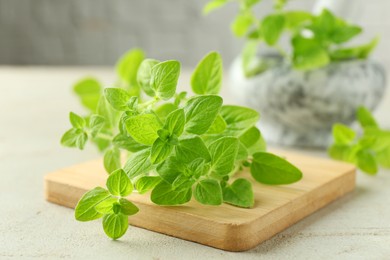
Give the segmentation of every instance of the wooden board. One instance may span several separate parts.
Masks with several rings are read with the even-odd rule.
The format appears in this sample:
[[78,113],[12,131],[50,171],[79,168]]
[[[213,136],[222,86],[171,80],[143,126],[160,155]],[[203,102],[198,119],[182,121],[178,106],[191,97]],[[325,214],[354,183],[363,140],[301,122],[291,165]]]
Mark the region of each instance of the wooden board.
[[[130,224],[154,231],[229,251],[244,251],[252,248],[292,225],[298,221],[354,189],[355,185],[355,168],[351,165],[326,159],[306,156],[289,152],[278,152],[279,155],[284,156],[302,170],[304,175],[303,179],[295,184],[282,186],[267,186],[252,181],[255,195],[255,206],[251,209],[244,209],[225,204],[221,206],[205,206],[193,201],[181,206],[157,206],[150,201],[149,196],[134,193],[128,198],[140,208],[139,214],[129,217]],[[95,160],[67,168],[48,174],[45,178],[46,197],[48,201],[68,207],[74,208],[81,196],[88,190],[98,186],[104,187],[107,176],[103,168],[101,160]],[[250,176],[246,171],[238,175]]]

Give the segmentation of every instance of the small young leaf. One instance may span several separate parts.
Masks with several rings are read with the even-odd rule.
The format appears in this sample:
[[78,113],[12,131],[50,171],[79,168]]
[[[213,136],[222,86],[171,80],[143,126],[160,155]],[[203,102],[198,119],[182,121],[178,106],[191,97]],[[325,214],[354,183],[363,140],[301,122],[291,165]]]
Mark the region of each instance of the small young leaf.
[[254,203],[254,196],[251,183],[247,180],[242,178],[240,178],[236,180],[231,184],[223,188],[223,201],[232,205],[245,208],[249,208],[253,207]]
[[189,133],[200,135],[205,134],[214,121],[218,114],[223,102],[222,98],[218,96],[214,95],[203,95],[194,97],[188,100],[184,108],[186,119],[185,131]]
[[61,140],[61,144],[64,146],[69,147],[76,147],[80,149],[81,150],[83,150],[86,143],[88,139],[88,137],[86,133],[82,130],[73,128],[69,130],[62,136]]
[[107,172],[109,174],[118,169],[121,168],[120,155],[120,151],[118,148],[114,147],[105,152],[103,160],[105,169]]
[[259,113],[252,109],[244,107],[230,105],[222,106],[220,113],[227,125],[226,131],[233,133],[241,134],[247,129],[251,127],[256,124],[259,119]]
[[90,118],[89,123],[89,127],[91,132],[91,136],[94,137],[101,131],[104,126],[106,122],[105,123],[105,118],[99,115],[95,114],[93,114]]
[[191,78],[191,82],[192,90],[197,94],[218,94],[220,90],[222,83],[222,60],[218,52],[211,52],[204,57],[198,64],[193,73]]
[[153,59],[145,59],[141,64],[138,70],[137,77],[137,79],[138,83],[147,95],[152,97],[156,96],[154,91],[151,87],[152,67],[159,63],[160,61]]
[[373,116],[367,108],[363,107],[359,107],[357,111],[357,118],[360,124],[363,128],[370,127],[378,128],[378,124]]
[[85,119],[78,115],[72,112],[70,112],[69,117],[71,123],[74,128],[80,129],[84,128],[86,124]]
[[76,83],[73,88],[74,92],[78,95],[83,106],[87,108],[92,112],[95,112],[100,98],[101,96],[101,90],[102,88],[100,84],[96,79],[92,78],[84,78]]
[[203,14],[205,15],[219,8],[220,8],[225,5],[228,1],[229,0],[212,0],[205,5],[203,9]]
[[333,127],[333,137],[336,144],[347,145],[352,143],[356,136],[356,134],[354,130],[344,125],[340,124],[334,124]]
[[122,169],[119,169],[110,174],[110,175],[107,180],[106,185],[110,193],[115,196],[119,196],[124,197],[128,195],[132,192],[133,188],[133,186],[129,178],[126,174]]
[[209,149],[212,161],[211,166],[212,164],[212,170],[219,175],[226,175],[230,173],[234,168],[234,164],[238,151],[239,142],[237,138],[233,137],[223,137],[210,144]]
[[139,210],[137,206],[136,206],[131,202],[128,200],[124,198],[121,198],[119,201],[119,203],[121,207],[121,213],[128,216],[130,215],[134,215],[134,214],[138,213]]
[[132,179],[144,173],[148,172],[152,169],[152,165],[150,159],[150,149],[145,149],[131,155],[127,161],[123,169],[130,178]]
[[354,47],[342,48],[336,50],[330,53],[330,56],[332,60],[336,61],[340,60],[353,59],[366,59],[377,45],[379,41],[379,38],[374,38],[372,41],[367,44],[362,45]]
[[147,145],[152,145],[158,136],[157,132],[161,127],[159,122],[155,115],[151,114],[143,114],[131,117],[126,120],[126,128],[128,132],[132,137],[136,141],[142,144]]
[[120,213],[118,214],[113,213],[104,216],[102,224],[103,224],[103,228],[107,236],[115,240],[123,236],[126,232],[128,228],[128,217],[125,215]]
[[289,184],[299,181],[302,177],[302,172],[297,168],[293,165],[284,159],[275,155],[268,153],[261,152],[253,154],[253,161],[251,165],[251,173],[254,179],[259,182],[272,185]]
[[346,42],[350,40],[354,37],[362,32],[362,28],[358,26],[346,25],[345,26],[341,26],[335,29],[332,33],[330,38],[334,43],[339,44]]
[[157,138],[155,142],[153,144],[151,151],[151,157],[150,157],[152,165],[153,164],[157,164],[163,161],[167,158],[168,158],[172,151],[174,147],[174,146],[167,142],[162,140],[161,138]]
[[278,41],[283,30],[285,26],[285,17],[281,14],[273,14],[266,16],[263,20],[261,24],[261,33],[263,36],[266,43],[271,46],[275,45]]
[[177,146],[176,147],[176,155],[178,160],[183,162],[184,163],[189,163],[198,158],[203,158],[207,162],[211,160],[211,158],[208,150],[202,139],[198,136],[193,136],[195,137],[191,137],[185,138],[179,141],[179,145]]
[[182,133],[184,129],[185,121],[185,117],[184,110],[182,109],[177,109],[169,114],[166,119],[164,127],[164,129],[168,130],[169,134],[172,135],[180,136]]
[[167,100],[173,97],[176,91],[177,82],[180,74],[180,62],[173,60],[161,62],[153,66],[151,70],[151,79],[150,81],[151,85],[151,89],[153,89],[157,97],[161,98],[163,100]]
[[107,100],[113,108],[119,111],[124,111],[128,110],[128,108],[127,104],[131,96],[125,90],[117,88],[106,88],[104,91],[105,96]]
[[157,176],[142,176],[136,183],[136,190],[141,194],[143,194],[150,190],[152,190],[155,186],[161,182],[161,177]]
[[116,70],[119,77],[122,80],[131,86],[135,86],[137,83],[137,72],[139,67],[145,56],[144,52],[140,49],[132,49],[124,54],[119,60],[119,61],[116,66]]
[[186,203],[190,201],[192,196],[192,192],[191,188],[186,189],[182,189],[178,191],[174,189],[173,189],[172,185],[168,183],[163,181],[164,182],[160,182],[152,191],[151,196],[152,203],[153,202],[158,205],[180,205]]
[[102,95],[99,101],[97,108],[97,114],[105,118],[106,122],[105,128],[106,127],[108,128],[117,127],[116,123],[118,116],[118,112],[109,104],[104,95]]
[[194,195],[195,199],[199,202],[206,205],[221,205],[223,200],[222,195],[222,190],[219,183],[215,180],[211,179],[206,179],[201,181],[196,185]]
[[106,190],[100,187],[97,187],[93,189],[84,194],[76,206],[75,211],[75,216],[76,220],[81,221],[88,221],[97,219],[101,217],[103,215],[95,210],[95,206],[102,202],[103,201],[111,197],[110,193]]

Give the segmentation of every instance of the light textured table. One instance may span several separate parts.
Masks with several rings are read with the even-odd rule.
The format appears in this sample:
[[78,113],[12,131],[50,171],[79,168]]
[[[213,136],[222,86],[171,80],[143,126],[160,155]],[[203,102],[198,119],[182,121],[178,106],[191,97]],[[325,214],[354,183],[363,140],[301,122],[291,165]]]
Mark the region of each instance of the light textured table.
[[[70,90],[71,84],[84,75],[97,75],[105,83],[109,85],[113,78],[113,73],[107,69],[47,68],[30,68],[0,67],[0,259],[13,258],[70,258],[87,259],[91,258],[134,259],[284,259],[390,259],[390,171],[381,171],[375,178],[358,173],[357,188],[354,192],[312,215],[249,252],[236,253],[226,252],[219,250],[134,227],[130,227],[128,233],[119,241],[112,241],[106,238],[98,221],[83,223],[75,221],[73,217],[73,210],[49,203],[44,200],[43,187],[43,175],[56,169],[97,157],[97,152],[90,147],[84,152],[62,148],[58,142],[63,132],[69,127],[68,118],[68,111],[83,112]],[[387,94],[384,102],[376,113],[382,125],[390,127],[390,98]],[[180,86],[185,89],[188,84],[188,74],[182,78]],[[223,93],[227,101],[232,101],[225,89]],[[317,156],[324,156],[322,152],[316,151]]]

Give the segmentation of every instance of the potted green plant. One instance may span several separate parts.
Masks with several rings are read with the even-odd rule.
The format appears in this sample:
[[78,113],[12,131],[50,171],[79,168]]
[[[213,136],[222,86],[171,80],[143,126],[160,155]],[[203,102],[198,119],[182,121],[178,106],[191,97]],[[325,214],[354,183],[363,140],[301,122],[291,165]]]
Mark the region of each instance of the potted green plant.
[[128,216],[138,213],[138,208],[126,198],[135,189],[140,195],[150,191],[151,201],[158,205],[179,205],[189,202],[193,196],[199,203],[216,206],[226,203],[240,207],[249,208],[254,206],[254,196],[251,184],[245,176],[235,179],[231,178],[242,169],[249,168],[252,176],[258,182],[274,185],[293,183],[301,179],[302,175],[300,170],[284,159],[265,151],[265,143],[259,130],[255,125],[260,117],[257,111],[246,107],[226,105],[218,94],[221,87],[222,77],[222,61],[218,53],[212,52],[202,59],[192,74],[191,85],[194,95],[188,98],[186,93],[176,93],[176,87],[180,71],[180,62],[172,60],[162,62],[152,59],[144,59],[143,51],[133,50],[124,55],[117,65],[118,81],[115,88],[103,88],[96,79],[90,78],[84,79],[77,83],[74,88],[82,103],[90,112],[84,117],[71,112],[70,117],[71,128],[62,136],[61,143],[65,146],[83,149],[89,139],[104,153],[104,166],[108,174],[106,188],[97,187],[85,193],[76,206],[75,216],[78,221],[87,221],[103,218],[103,227],[106,234],[113,239],[121,237],[128,229]]
[[[353,122],[356,109],[360,106],[364,106],[371,110],[375,108],[380,101],[386,87],[386,79],[383,67],[378,63],[367,58],[378,43],[378,37],[364,45],[352,46],[348,43],[363,31],[361,27],[346,22],[325,8],[318,15],[298,10],[285,10],[286,0],[275,0],[273,12],[260,19],[255,14],[254,9],[259,7],[259,0],[214,0],[205,5],[204,12],[208,13],[230,2],[239,3],[239,11],[231,26],[234,36],[246,38],[246,43],[240,56],[233,62],[230,72],[230,87],[237,101],[264,113],[259,125],[266,139],[276,144],[317,147],[325,147],[330,143],[332,124],[337,123],[349,124]],[[289,39],[289,46],[285,49],[280,42],[283,36]],[[273,51],[259,54],[263,47]]]

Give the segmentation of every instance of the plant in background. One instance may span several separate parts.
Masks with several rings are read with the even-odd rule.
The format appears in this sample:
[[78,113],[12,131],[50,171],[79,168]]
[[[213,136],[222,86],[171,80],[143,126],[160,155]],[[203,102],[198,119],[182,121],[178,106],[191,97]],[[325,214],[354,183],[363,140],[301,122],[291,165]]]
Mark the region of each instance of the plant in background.
[[[346,45],[350,40],[362,32],[362,28],[356,25],[349,24],[341,18],[337,17],[328,10],[324,9],[322,13],[318,15],[314,15],[308,12],[302,11],[288,11],[284,10],[287,0],[274,0],[274,11],[259,20],[255,14],[254,10],[258,5],[261,0],[213,0],[204,7],[204,13],[206,14],[231,2],[235,2],[239,4],[239,12],[230,26],[235,36],[240,37],[245,37],[247,42],[242,52],[242,62],[245,75],[248,77],[254,76],[268,69],[273,63],[269,60],[256,56],[259,45],[263,43],[277,51],[287,62],[291,63],[293,68],[301,70],[311,70],[323,67],[332,62],[354,59],[366,59],[377,44],[378,38],[373,39],[372,41],[366,44],[352,47]],[[291,51],[284,50],[279,43],[283,33],[287,33],[290,39]]]
[[[82,102],[91,112],[85,118],[70,112],[71,129],[63,135],[61,142],[64,146],[83,148],[89,139],[104,153],[104,166],[108,174],[106,189],[99,187],[89,191],[82,197],[76,207],[75,216],[78,221],[89,221],[103,217],[103,227],[106,234],[113,239],[119,238],[126,232],[128,225],[128,216],[138,212],[138,208],[125,198],[135,189],[141,194],[151,191],[151,201],[159,205],[180,205],[190,201],[193,196],[199,203],[207,205],[218,205],[225,203],[248,209],[254,205],[254,196],[251,183],[246,175],[234,176],[242,170],[249,167],[253,179],[261,183],[274,185],[294,183],[302,178],[302,172],[284,159],[265,151],[265,143],[260,132],[255,125],[259,119],[259,113],[249,108],[223,104],[223,99],[219,95],[222,79],[222,62],[218,53],[212,52],[202,59],[192,74],[191,87],[195,95],[188,97],[186,92],[176,93],[176,87],[180,72],[180,62],[172,60],[162,62],[152,59],[143,60],[143,53],[139,50],[132,50],[116,65],[120,81],[117,88],[107,88],[103,90],[95,79],[84,79],[74,87]],[[121,158],[126,158],[126,162],[122,164]]]
[[360,107],[357,111],[357,118],[362,130],[362,134],[358,135],[354,130],[343,124],[335,124],[333,128],[333,136],[334,142],[330,147],[328,151],[329,155],[334,159],[341,160],[353,163],[365,173],[373,175],[377,173],[379,165],[385,168],[390,168],[390,131],[388,131],[381,129],[376,121],[369,111],[365,107]]

